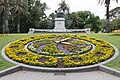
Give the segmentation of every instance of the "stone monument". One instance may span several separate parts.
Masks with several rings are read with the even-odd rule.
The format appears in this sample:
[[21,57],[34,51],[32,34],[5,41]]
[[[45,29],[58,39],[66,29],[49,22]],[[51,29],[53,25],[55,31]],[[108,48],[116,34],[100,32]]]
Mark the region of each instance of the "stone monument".
[[55,32],[66,32],[65,23],[64,12],[62,12],[62,11],[59,7],[58,10],[55,11],[56,15],[55,22],[55,26],[53,30]]
[[84,32],[88,34],[92,33],[90,32],[90,28],[82,29],[66,29],[65,26],[65,17],[64,19],[65,15],[62,9],[60,8],[59,8],[55,11],[56,15],[55,21],[55,25],[54,29],[38,29],[30,28],[28,33],[41,32]]

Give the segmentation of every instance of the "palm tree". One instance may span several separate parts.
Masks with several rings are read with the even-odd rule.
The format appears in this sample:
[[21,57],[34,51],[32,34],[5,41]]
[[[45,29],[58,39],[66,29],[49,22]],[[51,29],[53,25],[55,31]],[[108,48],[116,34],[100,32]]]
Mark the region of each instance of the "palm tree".
[[69,8],[70,10],[69,5],[64,1],[66,0],[62,0],[61,3],[58,4],[60,9],[62,9],[65,14],[65,12],[66,10],[69,15]]
[[110,18],[112,19],[120,16],[120,7],[117,7],[111,10],[110,11]]
[[14,4],[15,3],[11,10],[13,11],[13,13],[17,14],[17,32],[20,33],[20,15],[25,13],[26,8],[25,7],[24,2],[25,4],[24,0],[14,0]]
[[[110,16],[109,12],[109,8],[111,0],[98,0],[98,3],[105,4],[106,8],[106,28],[105,32],[110,32],[110,22],[109,18]],[[112,0],[114,1],[118,3],[118,0]]]
[[9,33],[8,20],[8,4],[7,0],[0,0],[0,13],[2,17],[3,21],[3,33]]
[[78,24],[77,15],[75,13],[73,13],[70,15],[69,16],[72,21],[72,23],[75,30],[76,27],[77,22]]

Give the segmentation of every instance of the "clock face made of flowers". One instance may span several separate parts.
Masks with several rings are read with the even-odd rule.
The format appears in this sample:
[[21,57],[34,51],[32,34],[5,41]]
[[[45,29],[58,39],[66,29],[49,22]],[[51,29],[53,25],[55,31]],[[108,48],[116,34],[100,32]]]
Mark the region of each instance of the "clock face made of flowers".
[[91,50],[92,48],[92,46],[89,42],[81,40],[82,39],[74,38],[64,38],[63,40],[63,38],[59,36],[58,38],[50,39],[49,37],[49,40],[43,39],[36,40],[32,42],[29,43],[27,47],[28,51],[29,49],[30,51],[40,55],[45,55],[49,56],[47,55],[51,56],[49,55],[53,56],[60,57],[68,55],[82,54],[87,52]]
[[13,60],[18,62],[21,63],[34,66],[46,67],[50,67],[65,68],[87,66],[95,64],[100,63],[107,60],[113,56],[115,52],[115,49],[109,43],[102,40],[96,39],[91,37],[79,35],[74,35],[70,34],[64,35],[57,35],[54,34],[50,35],[42,35],[28,38],[24,38],[19,40],[17,40],[13,42],[7,46],[5,48],[5,52],[6,56]]

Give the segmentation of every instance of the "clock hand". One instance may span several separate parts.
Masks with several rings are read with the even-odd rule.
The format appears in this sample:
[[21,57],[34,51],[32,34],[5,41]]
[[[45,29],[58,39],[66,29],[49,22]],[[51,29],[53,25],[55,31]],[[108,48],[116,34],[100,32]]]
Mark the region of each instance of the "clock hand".
[[61,42],[64,42],[70,40],[72,38],[64,38],[66,39],[62,39]]
[[60,42],[63,44],[69,45],[73,45],[73,44],[66,42]]
[[72,38],[66,38],[64,39],[63,39],[59,41],[54,41],[57,43],[64,43],[66,41],[70,40]]

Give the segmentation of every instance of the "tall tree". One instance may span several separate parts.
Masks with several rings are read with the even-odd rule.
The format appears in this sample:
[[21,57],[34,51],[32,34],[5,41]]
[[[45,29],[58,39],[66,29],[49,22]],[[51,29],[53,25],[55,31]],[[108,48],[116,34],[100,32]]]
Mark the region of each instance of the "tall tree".
[[43,18],[47,18],[46,13],[45,15],[45,11],[49,9],[49,8],[46,3],[43,3],[41,7]]
[[74,12],[69,14],[69,19],[71,19],[67,21],[69,22],[65,22],[71,24],[69,27],[69,29],[73,29],[71,28],[77,29],[90,28],[92,32],[93,31],[96,32],[96,33],[100,31],[100,28],[101,22],[99,17],[94,15],[94,14],[89,11],[77,11],[79,12]]
[[[98,0],[98,3],[105,4],[106,8],[106,28],[105,32],[108,32],[106,33],[110,32],[110,22],[109,18],[110,16],[109,12],[109,8],[111,0]],[[114,1],[118,3],[118,0],[112,0]]]
[[69,13],[69,8],[70,10],[69,5],[64,1],[66,0],[63,0],[58,4],[60,9],[62,9],[65,14],[65,12],[66,10],[68,15],[70,12]]
[[7,0],[0,0],[0,13],[2,17],[3,23],[3,33],[9,33],[8,20],[8,4]]
[[52,13],[48,16],[49,20],[49,24],[48,28],[51,29],[53,29],[55,24],[55,20],[54,22],[55,18],[55,13]]
[[26,8],[24,2],[25,4],[25,0],[14,0],[14,6],[12,8],[13,13],[17,14],[17,32],[20,33],[20,15],[25,13],[26,12]]
[[45,18],[46,16],[45,12],[48,8],[49,9],[46,3],[41,3],[41,1],[39,0],[35,0],[35,2],[31,12],[31,16],[34,17],[39,18],[37,19],[41,18]]
[[74,30],[75,29],[78,22],[76,13],[74,12],[69,15],[70,19],[72,22],[71,22],[73,25]]
[[[41,3],[41,0],[35,0],[34,6],[32,8],[31,12],[30,16],[31,14],[32,25],[36,27],[34,28],[40,28],[42,27],[38,24],[43,21],[43,20],[46,20],[44,19],[48,17],[46,16],[45,12],[48,8],[46,3]],[[41,21],[41,20],[42,20],[42,21]]]

